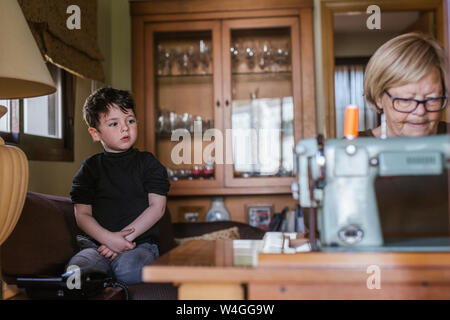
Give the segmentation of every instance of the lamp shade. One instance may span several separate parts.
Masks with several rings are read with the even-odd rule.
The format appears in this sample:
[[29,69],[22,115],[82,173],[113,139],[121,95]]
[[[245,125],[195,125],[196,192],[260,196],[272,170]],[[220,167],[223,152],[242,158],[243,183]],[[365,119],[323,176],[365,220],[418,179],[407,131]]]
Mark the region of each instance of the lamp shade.
[[[10,99],[32,97],[51,94],[56,91],[54,83],[21,9],[17,0],[0,0],[0,99]],[[28,184],[29,170],[26,156],[19,148],[5,144],[0,136],[0,246],[10,234],[14,228],[20,216],[24,203]],[[6,107],[0,106],[0,118],[6,112]]]
[[51,94],[57,90],[39,49],[31,32],[17,0],[0,0],[0,98],[5,99],[32,97]]

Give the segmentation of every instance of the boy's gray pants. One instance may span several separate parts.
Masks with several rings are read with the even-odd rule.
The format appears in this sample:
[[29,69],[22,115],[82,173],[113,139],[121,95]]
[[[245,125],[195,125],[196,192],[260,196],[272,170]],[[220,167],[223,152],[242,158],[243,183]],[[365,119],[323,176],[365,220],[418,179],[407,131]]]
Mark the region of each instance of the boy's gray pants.
[[138,245],[132,250],[128,250],[118,254],[115,259],[111,260],[100,254],[97,250],[98,246],[87,238],[82,236],[77,236],[77,242],[82,250],[72,257],[67,266],[67,268],[75,266],[83,270],[87,270],[90,272],[98,272],[106,274],[128,285],[134,284],[142,282],[142,268],[146,265],[150,264],[159,257],[159,252],[156,244],[146,243],[142,243]]

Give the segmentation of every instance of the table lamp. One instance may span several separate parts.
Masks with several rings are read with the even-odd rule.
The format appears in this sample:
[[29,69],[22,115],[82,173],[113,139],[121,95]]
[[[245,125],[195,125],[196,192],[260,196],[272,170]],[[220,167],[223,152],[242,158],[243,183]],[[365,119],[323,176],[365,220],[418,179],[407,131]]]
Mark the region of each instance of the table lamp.
[[[0,99],[14,99],[40,96],[50,94],[56,91],[53,81],[17,0],[0,0]],[[20,216],[25,200],[28,184],[28,165],[26,156],[19,148],[5,144],[4,140],[0,137],[0,245],[5,241],[14,228]],[[0,118],[6,113],[7,109],[0,105]]]

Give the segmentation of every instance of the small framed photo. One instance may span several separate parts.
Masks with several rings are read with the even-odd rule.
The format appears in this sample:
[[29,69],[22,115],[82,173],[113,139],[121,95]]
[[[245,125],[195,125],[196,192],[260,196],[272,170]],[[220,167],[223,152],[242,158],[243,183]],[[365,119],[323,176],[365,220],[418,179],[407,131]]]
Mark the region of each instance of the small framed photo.
[[205,221],[206,212],[206,208],[202,206],[180,206],[178,210],[178,222],[200,222]]
[[274,204],[246,204],[246,210],[248,214],[249,222],[251,226],[260,228],[267,231],[269,227],[271,219],[274,209]]

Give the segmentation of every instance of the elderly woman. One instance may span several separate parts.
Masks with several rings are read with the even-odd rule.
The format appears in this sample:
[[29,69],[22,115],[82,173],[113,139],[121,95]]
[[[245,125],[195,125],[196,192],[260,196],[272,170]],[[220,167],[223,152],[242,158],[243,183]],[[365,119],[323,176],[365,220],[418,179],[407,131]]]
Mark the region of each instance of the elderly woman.
[[[447,106],[448,83],[448,72],[445,52],[438,42],[428,35],[416,33],[407,33],[399,36],[387,42],[379,48],[371,58],[365,71],[364,88],[366,101],[380,113],[384,113],[385,123],[376,128],[360,132],[359,136],[381,137],[382,132],[388,137],[407,137],[422,136],[446,133],[446,122],[440,122],[442,111]],[[388,237],[405,236],[418,237],[422,235],[447,237],[449,233],[448,196],[448,180],[446,174],[438,176],[421,176],[387,177],[377,179],[375,185],[383,233]]]
[[[365,98],[369,105],[385,115],[386,137],[405,136],[422,136],[446,133],[446,123],[439,121],[443,110],[447,104],[448,84],[447,62],[445,52],[438,42],[428,35],[417,33],[409,33],[398,36],[382,45],[371,58],[365,71],[364,84]],[[359,136],[371,136],[380,137],[382,133],[382,126],[361,132]]]

